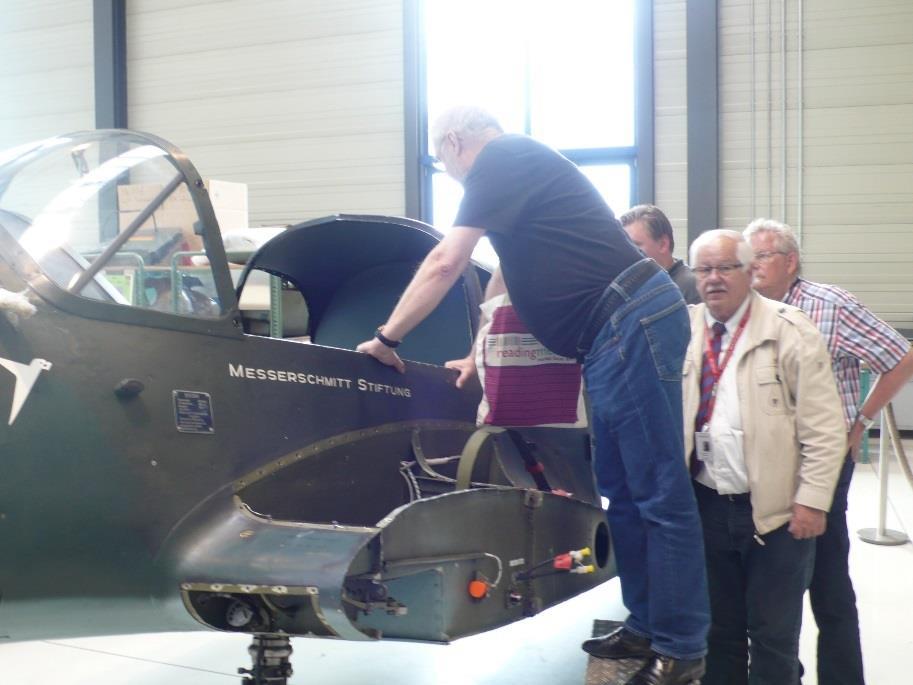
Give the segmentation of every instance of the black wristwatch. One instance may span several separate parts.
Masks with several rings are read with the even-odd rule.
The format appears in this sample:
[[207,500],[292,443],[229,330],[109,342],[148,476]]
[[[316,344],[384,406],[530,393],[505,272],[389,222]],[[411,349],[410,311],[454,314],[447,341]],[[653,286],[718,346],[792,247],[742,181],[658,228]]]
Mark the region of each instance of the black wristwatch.
[[864,430],[868,430],[875,424],[875,419],[865,416],[861,411],[857,413],[856,421],[861,424]]
[[394,349],[400,345],[401,341],[392,340],[383,335],[382,331],[382,327],[378,327],[375,332],[374,337],[378,340],[384,345],[392,349]]

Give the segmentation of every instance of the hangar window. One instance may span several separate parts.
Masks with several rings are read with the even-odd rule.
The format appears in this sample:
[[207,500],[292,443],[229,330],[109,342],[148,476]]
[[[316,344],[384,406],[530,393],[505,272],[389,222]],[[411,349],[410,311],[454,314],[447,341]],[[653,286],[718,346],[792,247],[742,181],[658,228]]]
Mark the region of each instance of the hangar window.
[[638,188],[639,138],[653,133],[638,122],[637,99],[638,69],[653,69],[635,58],[644,51],[637,36],[651,37],[641,12],[650,12],[639,0],[577,0],[573,3],[557,3],[547,0],[419,0],[416,7],[418,37],[416,55],[420,75],[417,97],[421,163],[419,211],[423,219],[442,229],[452,225],[463,188],[434,167],[428,129],[438,114],[454,104],[480,104],[498,117],[506,131],[526,133],[548,144],[579,165],[617,214],[651,192]]

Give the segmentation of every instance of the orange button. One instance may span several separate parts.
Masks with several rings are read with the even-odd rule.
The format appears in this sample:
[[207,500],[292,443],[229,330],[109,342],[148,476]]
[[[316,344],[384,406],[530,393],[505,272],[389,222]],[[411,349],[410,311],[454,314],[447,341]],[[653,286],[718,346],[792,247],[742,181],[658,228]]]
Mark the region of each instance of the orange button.
[[481,600],[488,596],[489,586],[485,581],[479,580],[472,580],[468,586],[469,595],[475,599]]

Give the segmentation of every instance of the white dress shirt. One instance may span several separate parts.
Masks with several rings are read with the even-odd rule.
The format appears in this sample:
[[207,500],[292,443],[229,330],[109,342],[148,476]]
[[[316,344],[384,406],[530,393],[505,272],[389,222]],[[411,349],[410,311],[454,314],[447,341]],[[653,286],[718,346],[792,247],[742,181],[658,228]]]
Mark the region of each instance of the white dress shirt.
[[[744,337],[740,336],[718,383],[715,404],[708,430],[710,434],[713,448],[713,458],[703,462],[705,467],[695,476],[698,482],[723,494],[738,494],[750,491],[743,447],[743,434],[736,371],[739,360],[744,351]],[[748,306],[750,298],[746,298],[732,317],[723,323],[726,329],[722,339],[719,363],[723,362],[733,336]],[[706,325],[711,328],[716,321],[705,309]]]

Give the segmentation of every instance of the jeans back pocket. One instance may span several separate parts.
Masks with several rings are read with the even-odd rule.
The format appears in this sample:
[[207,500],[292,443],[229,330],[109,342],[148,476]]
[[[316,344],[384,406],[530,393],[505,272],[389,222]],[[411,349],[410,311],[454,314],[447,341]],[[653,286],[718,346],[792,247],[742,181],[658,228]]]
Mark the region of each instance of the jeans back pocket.
[[656,312],[639,320],[646,337],[659,378],[664,381],[681,382],[683,365],[690,334],[689,316],[684,301],[679,298],[675,302]]

